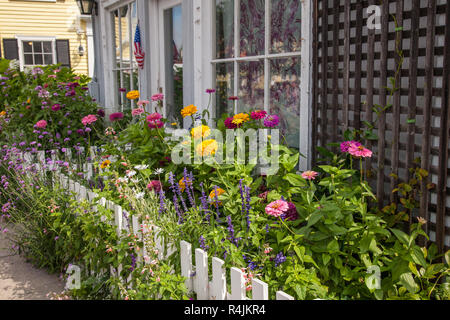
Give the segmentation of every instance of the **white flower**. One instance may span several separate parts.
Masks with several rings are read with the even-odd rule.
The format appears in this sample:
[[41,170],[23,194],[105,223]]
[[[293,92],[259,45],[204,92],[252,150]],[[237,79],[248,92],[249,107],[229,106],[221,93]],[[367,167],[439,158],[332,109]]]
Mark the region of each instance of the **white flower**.
[[141,193],[138,193],[135,195],[136,199],[142,199],[144,197],[145,193],[143,192],[139,192]]
[[165,171],[164,170],[163,168],[159,168],[155,170],[154,174],[157,175],[161,174]]
[[134,168],[137,170],[144,170],[148,168],[148,165],[136,165]]
[[119,177],[117,180],[117,182],[124,183],[122,182],[127,183],[128,183],[128,178],[124,177]]
[[132,170],[127,173],[127,177],[134,177],[132,176],[136,175],[137,172],[133,170]]

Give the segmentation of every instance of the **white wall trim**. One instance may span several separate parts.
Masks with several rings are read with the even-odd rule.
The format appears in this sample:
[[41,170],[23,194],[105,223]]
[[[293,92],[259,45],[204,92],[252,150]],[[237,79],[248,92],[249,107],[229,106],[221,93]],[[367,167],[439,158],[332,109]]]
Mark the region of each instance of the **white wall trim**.
[[302,4],[302,16],[301,27],[302,33],[301,60],[300,96],[300,112],[299,135],[299,151],[307,158],[300,157],[299,166],[299,170],[304,171],[309,169],[311,165],[311,133],[312,129],[311,122],[312,93],[311,89],[312,79],[312,57],[311,53],[312,43],[312,0],[306,0],[301,2]]

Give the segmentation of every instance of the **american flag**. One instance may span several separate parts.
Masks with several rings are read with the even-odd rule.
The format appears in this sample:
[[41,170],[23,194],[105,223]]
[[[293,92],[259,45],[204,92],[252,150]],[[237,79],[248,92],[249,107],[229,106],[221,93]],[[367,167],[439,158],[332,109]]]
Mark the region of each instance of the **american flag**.
[[137,62],[140,69],[143,69],[144,65],[144,61],[145,53],[142,49],[141,42],[141,38],[139,24],[136,27],[135,37],[134,40],[134,48],[135,46],[134,54]]

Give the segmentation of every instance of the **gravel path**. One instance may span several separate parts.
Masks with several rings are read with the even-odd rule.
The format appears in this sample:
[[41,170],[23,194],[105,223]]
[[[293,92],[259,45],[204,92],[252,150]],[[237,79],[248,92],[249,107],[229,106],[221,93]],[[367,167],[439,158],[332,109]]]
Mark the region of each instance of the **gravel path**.
[[37,269],[30,264],[26,262],[24,258],[18,255],[14,255],[10,249],[12,244],[7,238],[5,234],[1,233],[0,236],[0,300],[48,300],[47,294],[52,292],[59,293],[63,291],[65,283],[59,279],[57,275],[50,275],[44,270]]

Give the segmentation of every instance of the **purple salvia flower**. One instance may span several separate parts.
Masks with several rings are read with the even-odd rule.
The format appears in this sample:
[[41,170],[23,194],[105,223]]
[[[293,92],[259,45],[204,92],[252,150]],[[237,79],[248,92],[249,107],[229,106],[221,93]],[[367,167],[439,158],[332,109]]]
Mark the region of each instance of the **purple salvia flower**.
[[160,214],[164,213],[166,209],[165,208],[165,197],[164,193],[163,188],[160,188],[159,194],[160,202],[159,214]]
[[238,242],[236,238],[235,237],[234,232],[234,228],[232,224],[231,216],[227,216],[228,227],[227,228],[229,232],[229,236],[228,239],[237,246],[238,246]]

